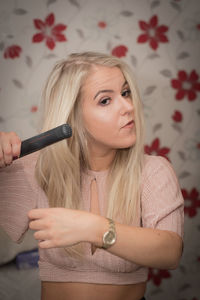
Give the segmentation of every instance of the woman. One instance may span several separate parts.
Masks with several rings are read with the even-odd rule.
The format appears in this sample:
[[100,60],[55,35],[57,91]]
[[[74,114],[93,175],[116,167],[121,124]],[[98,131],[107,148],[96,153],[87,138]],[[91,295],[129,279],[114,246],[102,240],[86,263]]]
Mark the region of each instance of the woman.
[[28,227],[35,230],[34,236],[38,241],[40,257],[39,263],[42,286],[42,300],[64,299],[127,300],[139,300],[144,296],[149,268],[170,269],[177,268],[182,252],[183,224],[183,200],[175,174],[169,162],[161,157],[143,155],[143,118],[140,99],[132,74],[128,66],[118,58],[98,53],[88,52],[70,55],[68,59],[57,63],[47,81],[43,97],[43,132],[66,122],[72,126],[72,138],[52,145],[36,153],[12,162],[14,156],[19,156],[21,141],[15,133],[0,133],[0,164],[1,168],[0,189],[1,201],[0,220],[1,224],[14,241],[20,241]]

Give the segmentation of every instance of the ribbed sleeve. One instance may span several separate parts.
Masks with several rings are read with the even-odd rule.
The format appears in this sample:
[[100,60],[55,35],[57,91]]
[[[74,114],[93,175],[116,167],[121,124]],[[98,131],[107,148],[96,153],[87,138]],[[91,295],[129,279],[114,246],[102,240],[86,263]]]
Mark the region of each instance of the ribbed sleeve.
[[142,211],[142,221],[143,227],[160,229],[165,230],[173,231],[183,238],[184,207],[184,202],[177,178],[173,169],[171,165],[165,158],[161,157],[151,156],[151,160],[148,156],[144,172],[141,201]]
[[38,192],[38,187],[34,178],[34,169],[35,165],[34,161],[36,161],[29,158],[22,158],[18,160],[14,161],[12,165],[5,168],[0,169],[0,224],[10,237],[13,241],[20,242],[22,239],[24,234],[28,228],[28,218],[27,214],[29,210],[36,207],[37,196]]

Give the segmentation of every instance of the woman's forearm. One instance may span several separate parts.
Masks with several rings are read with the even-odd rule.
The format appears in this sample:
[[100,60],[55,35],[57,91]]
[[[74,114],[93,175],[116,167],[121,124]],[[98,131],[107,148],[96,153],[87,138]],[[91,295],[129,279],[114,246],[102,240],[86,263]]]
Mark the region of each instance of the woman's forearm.
[[[104,217],[90,212],[76,210],[61,208],[46,208],[42,209],[33,209],[29,211],[28,216],[30,219],[29,227],[36,231],[33,236],[39,241],[39,246],[42,248],[67,247],[82,242],[89,242],[97,247],[102,247],[103,235],[109,228],[108,220]],[[177,267],[182,251],[182,239],[175,233],[169,231],[147,228],[143,228],[125,225],[118,223],[115,224],[117,237],[115,244],[106,250],[115,255],[143,266],[162,269],[174,269]]]
[[[166,269],[175,269],[178,265],[182,252],[182,240],[177,234],[170,231],[160,230],[156,229],[135,227],[116,223],[116,228],[117,238],[116,243],[107,250],[111,253],[128,260],[140,265],[153,268]],[[107,219],[102,217],[98,217],[98,220],[92,231],[96,230],[96,232],[94,244],[99,247],[103,246],[102,245],[102,237],[105,231],[108,230],[108,223]]]

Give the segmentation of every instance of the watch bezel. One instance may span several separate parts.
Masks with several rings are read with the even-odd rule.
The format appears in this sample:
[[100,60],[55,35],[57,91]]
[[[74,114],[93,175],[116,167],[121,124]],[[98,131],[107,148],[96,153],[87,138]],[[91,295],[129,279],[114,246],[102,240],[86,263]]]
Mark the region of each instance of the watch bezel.
[[[111,230],[110,230],[106,232],[105,232],[103,236],[103,248],[108,248],[108,247],[113,245],[115,243],[116,239],[116,232]],[[110,239],[109,235],[110,235],[112,234],[113,236],[111,240]]]

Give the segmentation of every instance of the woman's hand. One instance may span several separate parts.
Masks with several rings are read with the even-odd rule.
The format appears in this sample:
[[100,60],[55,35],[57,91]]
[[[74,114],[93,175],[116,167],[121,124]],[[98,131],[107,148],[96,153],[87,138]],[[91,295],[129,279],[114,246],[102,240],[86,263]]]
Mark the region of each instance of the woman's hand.
[[14,132],[10,132],[8,133],[4,132],[0,132],[0,167],[5,167],[11,164],[13,160],[14,157],[19,157],[21,149],[21,141],[17,134]]
[[38,244],[40,248],[46,248],[65,247],[74,245],[80,242],[90,242],[98,246],[98,242],[100,245],[102,237],[104,228],[102,228],[108,224],[102,226],[106,219],[102,217],[85,211],[68,209],[64,208],[47,208],[43,209],[34,209],[28,212],[28,216],[31,220],[29,224],[30,229],[37,230],[34,234],[35,239],[39,240],[39,244]]

